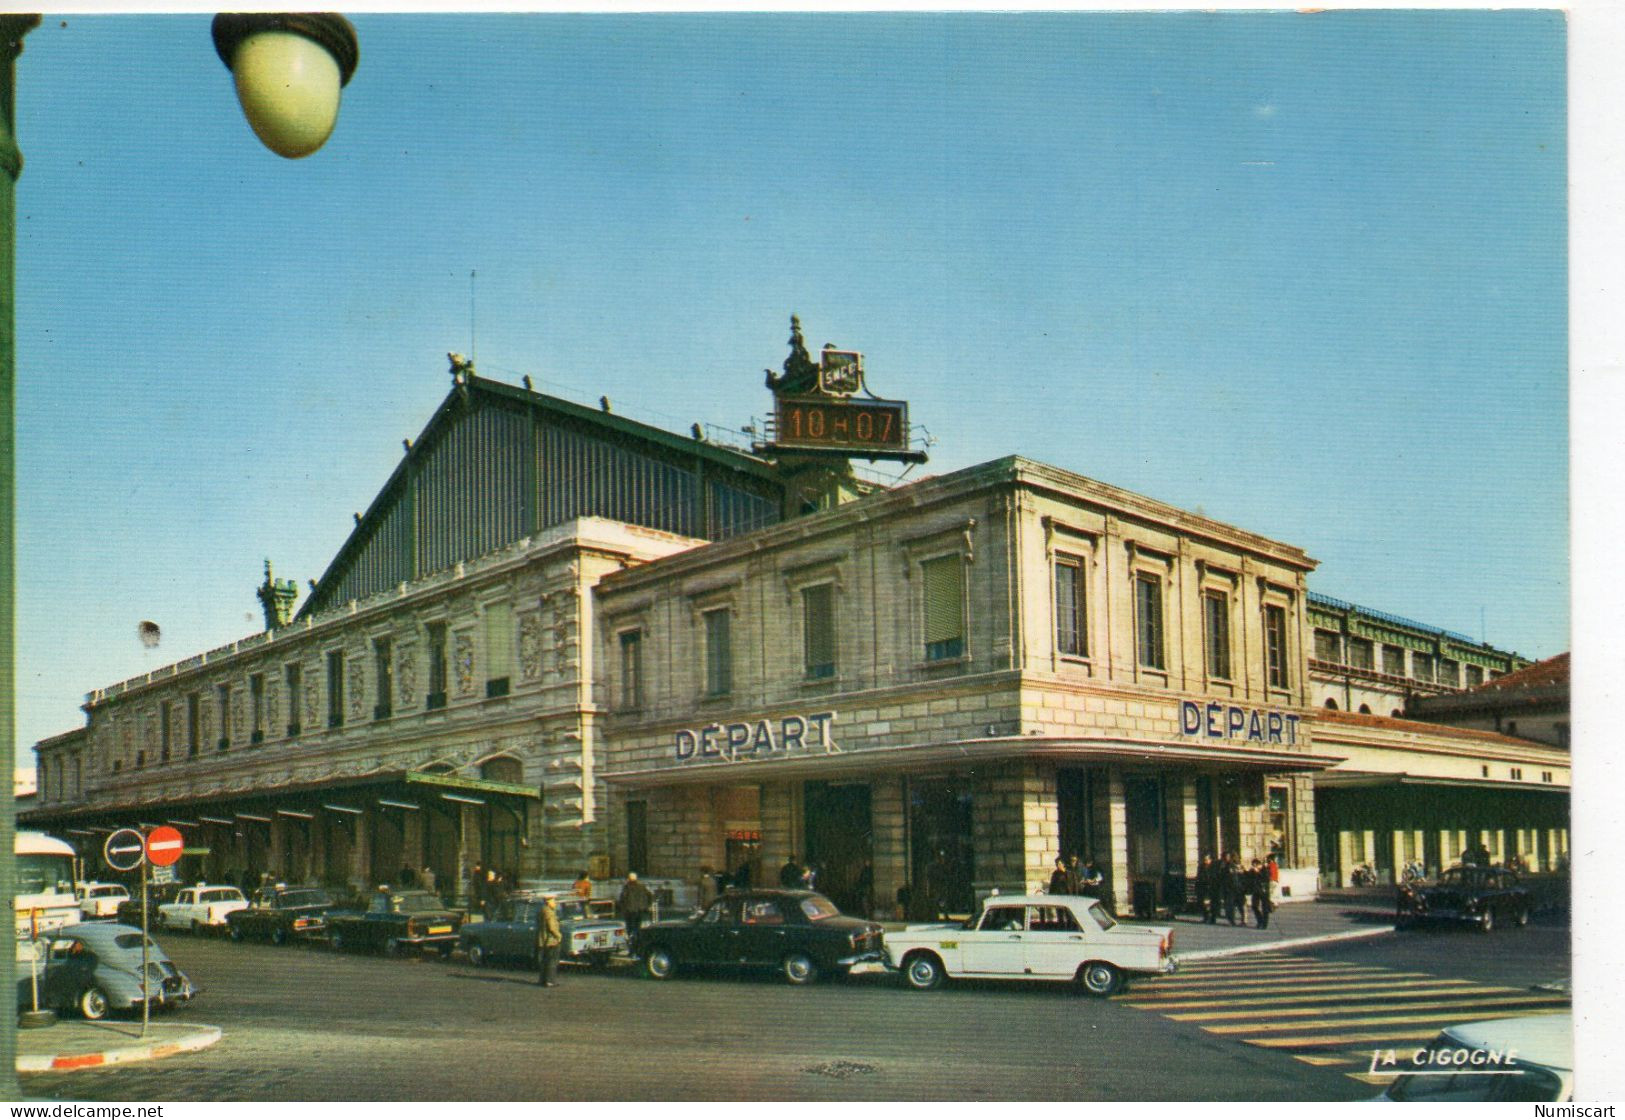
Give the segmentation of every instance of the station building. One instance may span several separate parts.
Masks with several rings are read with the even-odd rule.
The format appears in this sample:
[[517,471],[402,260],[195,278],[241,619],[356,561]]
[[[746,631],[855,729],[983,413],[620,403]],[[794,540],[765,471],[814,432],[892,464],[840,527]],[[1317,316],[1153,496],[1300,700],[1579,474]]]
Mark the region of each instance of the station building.
[[[1493,730],[1454,728],[1326,704],[1338,670],[1351,679],[1365,624],[1308,590],[1315,563],[1300,549],[1018,456],[888,489],[858,481],[832,452],[746,452],[483,378],[454,357],[454,386],[295,615],[296,587],[265,572],[266,631],[88,695],[86,726],[37,744],[40,795],[22,819],[95,851],[112,828],[173,823],[188,837],[187,878],[277,876],[360,888],[424,866],[460,900],[477,864],[519,879],[624,875],[699,880],[718,872],[769,883],[790,857],[819,867],[820,886],[847,909],[883,915],[968,910],[982,893],[1042,883],[1060,853],[1095,859],[1120,910],[1183,905],[1201,852],[1277,853],[1296,898],[1385,857],[1394,870],[1413,849],[1446,863],[1469,842],[1558,862],[1567,846],[1568,751]],[[784,379],[811,425],[886,421],[886,409],[824,407],[796,330]],[[1443,647],[1491,674],[1512,671],[1511,656],[1457,644]],[[1408,675],[1432,632],[1412,627]],[[1319,632],[1335,629],[1346,643],[1332,660]]]

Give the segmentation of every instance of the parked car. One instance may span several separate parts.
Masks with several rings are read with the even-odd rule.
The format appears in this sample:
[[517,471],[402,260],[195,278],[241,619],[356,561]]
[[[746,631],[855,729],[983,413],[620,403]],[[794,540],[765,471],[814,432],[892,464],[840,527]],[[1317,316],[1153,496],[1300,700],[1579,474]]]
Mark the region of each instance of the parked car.
[[[179,883],[147,884],[148,928],[155,928],[158,924],[160,906],[174,900],[186,885]],[[139,888],[129,899],[117,904],[114,921],[140,929],[142,922],[142,906]]]
[[419,890],[380,890],[373,895],[365,912],[332,910],[326,914],[331,945],[336,949],[382,950],[391,957],[410,949],[433,948],[446,957],[457,947],[462,915],[445,908],[440,898],[431,892]]
[[946,979],[1071,980],[1091,995],[1106,997],[1123,988],[1129,975],[1153,975],[1175,971],[1176,963],[1171,954],[1174,930],[1168,926],[1130,925],[1117,921],[1100,901],[1081,895],[989,896],[980,914],[963,923],[917,924],[887,935],[886,952],[890,966],[901,970],[905,983],[917,990],[937,989]]
[[1378,1099],[1385,1101],[1446,1102],[1565,1102],[1573,1098],[1573,1015],[1565,1013],[1473,1022],[1445,1028],[1430,1044],[1414,1052],[1422,1061],[1411,1060],[1411,1070],[1396,1078]]
[[248,903],[239,888],[226,885],[199,884],[182,888],[171,902],[158,906],[158,925],[167,929],[187,929],[195,934],[225,929],[227,917],[230,913],[247,907]]
[[248,907],[230,912],[226,918],[229,936],[234,942],[246,939],[268,940],[281,946],[292,939],[307,939],[324,935],[327,929],[326,915],[336,904],[328,892],[318,888],[278,886],[258,892]]
[[116,917],[120,903],[129,901],[130,897],[129,891],[122,884],[97,882],[84,882],[78,884],[76,888],[82,914],[89,919],[104,919]]
[[789,984],[809,984],[825,973],[846,973],[883,969],[882,927],[876,923],[841,914],[829,899],[812,891],[754,889],[729,892],[689,919],[644,924],[639,933],[639,950],[648,976],[661,980],[669,979],[683,966],[717,966],[779,969]]
[[[34,965],[39,979],[39,1006],[43,1009],[78,1013],[87,1020],[102,1020],[115,1011],[124,1011],[142,1006],[142,935],[140,929],[116,923],[79,923],[53,932],[48,944],[48,952]],[[153,1009],[162,1009],[190,1001],[199,991],[155,942],[148,938],[148,998]],[[28,962],[18,962],[18,1008],[32,1008],[33,980]]]
[[500,959],[534,965],[538,914],[548,893],[558,899],[557,909],[563,941],[560,959],[606,968],[615,954],[627,952],[628,944],[624,922],[615,916],[613,899],[583,900],[573,893],[540,892],[508,897],[498,908],[491,920],[464,925],[459,931],[459,944],[470,963],[479,968]]
[[1530,893],[1520,885],[1516,873],[1497,867],[1462,866],[1446,870],[1435,883],[1403,884],[1398,890],[1396,923],[1402,926],[1427,921],[1471,922],[1486,933],[1499,924],[1527,925],[1532,907]]

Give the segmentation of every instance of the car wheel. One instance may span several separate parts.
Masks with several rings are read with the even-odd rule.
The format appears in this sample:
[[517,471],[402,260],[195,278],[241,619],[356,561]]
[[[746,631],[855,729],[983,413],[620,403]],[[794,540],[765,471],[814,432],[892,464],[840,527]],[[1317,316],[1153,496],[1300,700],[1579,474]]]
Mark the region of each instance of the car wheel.
[[270,939],[273,944],[280,946],[286,944],[288,940],[288,932],[284,927],[278,926],[273,928]]
[[110,1004],[104,993],[97,986],[91,986],[84,990],[79,997],[77,1005],[81,1016],[88,1021],[100,1021],[108,1017],[110,1010]]
[[236,924],[228,924],[228,935],[231,941],[239,943],[244,940],[244,934],[240,925]]
[[195,919],[190,922],[190,931],[193,936],[201,936],[203,931],[201,924],[198,920]]
[[599,952],[591,955],[590,962],[592,968],[599,971],[603,971],[609,968],[611,961],[611,954],[603,952]]
[[1486,908],[1480,917],[1479,922],[1479,928],[1482,933],[1491,933],[1495,927],[1495,921],[1493,911]]
[[1078,981],[1082,988],[1090,995],[1104,998],[1112,995],[1121,989],[1123,982],[1123,975],[1119,969],[1106,962],[1095,961],[1085,963],[1079,970]]
[[487,955],[481,944],[477,942],[471,942],[466,951],[467,959],[470,965],[477,968],[484,968],[488,962]]
[[455,946],[449,943],[438,946],[438,955],[443,960],[450,959]]
[[342,932],[334,931],[331,935],[330,943],[332,948],[336,951],[343,952],[346,948],[346,937]]
[[398,939],[391,938],[386,941],[384,948],[384,953],[386,957],[394,958],[401,956],[403,952],[403,948]]
[[945,971],[939,959],[933,954],[926,952],[916,952],[908,957],[903,963],[903,977],[910,988],[923,991],[935,989],[941,986],[945,979]]
[[811,957],[804,953],[793,953],[786,956],[781,963],[781,969],[786,981],[792,985],[800,986],[810,984],[817,980],[819,973],[818,967]]
[[1516,924],[1521,927],[1527,926],[1530,921],[1530,909],[1526,906],[1519,909],[1516,919]]
[[647,952],[644,959],[645,969],[649,977],[656,980],[667,980],[674,976],[678,967],[677,960],[670,950],[663,946],[654,946]]

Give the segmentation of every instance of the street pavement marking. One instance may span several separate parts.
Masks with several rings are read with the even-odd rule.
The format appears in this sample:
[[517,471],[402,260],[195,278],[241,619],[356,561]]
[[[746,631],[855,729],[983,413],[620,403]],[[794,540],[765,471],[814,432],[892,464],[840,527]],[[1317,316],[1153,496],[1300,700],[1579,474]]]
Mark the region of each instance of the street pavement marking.
[[1309,975],[1334,972],[1346,974],[1373,974],[1387,971],[1380,966],[1364,964],[1306,964],[1296,965],[1280,964],[1245,970],[1227,969],[1223,970],[1182,967],[1172,977],[1176,979],[1192,978],[1206,980],[1227,978],[1240,975],[1261,977]]
[[1355,1064],[1361,1060],[1355,1057],[1312,1054],[1305,1055],[1293,1055],[1296,1059],[1307,1064],[1323,1066]]
[[1241,1040],[1248,1044],[1268,1048],[1284,1048],[1338,1046],[1361,1042],[1381,1042],[1420,1041],[1434,1038],[1439,1032],[1438,1026],[1423,1030],[1412,1030],[1393,1032],[1363,1032],[1352,1034],[1295,1036],[1284,1038],[1248,1038]]
[[[1290,995],[1296,993],[1316,993],[1343,992],[1351,995],[1371,991],[1373,977],[1322,982],[1279,984],[1249,984],[1242,988],[1222,984],[1191,986],[1133,994],[1129,997],[1138,1001],[1165,1002],[1187,998],[1244,995]],[[1419,973],[1406,973],[1398,984],[1384,984],[1384,989],[1449,986],[1471,986],[1471,981],[1430,979]]]
[[[1280,1032],[1328,1028],[1335,1029],[1384,1025],[1414,1024],[1433,1022],[1445,1025],[1463,1018],[1461,1007],[1447,1007],[1422,1014],[1403,1015],[1391,1014],[1357,1018],[1344,1017],[1285,1023],[1244,1023],[1205,1025],[1201,1029],[1213,1034],[1231,1034],[1255,1032]],[[1556,1006],[1549,1000],[1543,1008],[1508,1008],[1506,1015],[1496,1015],[1484,1009],[1473,1012],[1487,1018],[1502,1018],[1523,1015],[1549,1014],[1567,1009],[1567,1003]]]
[[[1331,1009],[1324,1006],[1284,1007],[1270,1007],[1269,1014],[1272,1019],[1324,1015],[1333,1010],[1348,1013],[1425,1010],[1444,1008],[1472,1009],[1485,1006],[1494,1007],[1562,1003],[1567,1007],[1568,1001],[1564,997],[1542,996],[1527,996],[1517,997],[1490,995],[1480,996],[1474,993],[1471,997],[1445,1000],[1425,1000],[1417,1002],[1393,1001],[1347,1005]],[[1175,1021],[1202,1022],[1256,1018],[1260,1013],[1256,1006],[1245,1010],[1187,1012],[1170,1013],[1166,1017]]]
[[1402,992],[1373,992],[1367,988],[1365,997],[1352,997],[1343,989],[1331,994],[1294,995],[1283,1001],[1282,993],[1256,998],[1232,998],[1210,995],[1192,997],[1187,993],[1168,993],[1168,998],[1148,1002],[1139,994],[1131,993],[1125,998],[1130,1006],[1159,1011],[1170,1009],[1228,1008],[1297,1005],[1316,1003],[1341,1003],[1353,998],[1370,998],[1382,993],[1396,999],[1425,998],[1441,998],[1457,994],[1490,992],[1523,993],[1526,989],[1475,987],[1469,981],[1447,980],[1430,985],[1407,989]]

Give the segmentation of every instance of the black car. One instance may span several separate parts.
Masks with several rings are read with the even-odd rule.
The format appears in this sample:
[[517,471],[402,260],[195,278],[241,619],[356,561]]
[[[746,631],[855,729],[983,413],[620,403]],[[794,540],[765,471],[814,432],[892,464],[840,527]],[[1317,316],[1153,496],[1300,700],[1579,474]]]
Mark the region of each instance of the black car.
[[1398,894],[1397,924],[1403,926],[1426,921],[1471,923],[1487,933],[1498,924],[1527,925],[1531,910],[1531,899],[1528,891],[1521,887],[1515,873],[1499,867],[1462,866],[1445,870],[1435,883],[1402,884]]
[[827,898],[810,890],[732,890],[687,920],[657,922],[641,927],[638,947],[649,977],[668,980],[682,966],[710,966],[779,969],[790,984],[809,984],[821,974],[883,968],[882,927],[876,923],[843,915]]
[[435,949],[444,957],[449,956],[458,944],[458,931],[463,916],[446,908],[438,896],[426,891],[413,890],[391,891],[381,890],[372,897],[365,912],[331,911],[326,916],[332,948],[339,950],[353,949],[380,950],[393,957],[408,950]]
[[305,939],[325,935],[327,928],[326,914],[336,905],[327,891],[315,888],[277,886],[257,893],[248,908],[231,912],[226,917],[229,937],[234,941],[249,939],[268,940],[280,946],[294,939]]
[[[149,928],[156,928],[159,924],[159,906],[174,901],[186,884],[179,882],[157,884],[149,883],[147,887],[148,896],[147,915]],[[138,883],[130,892],[130,898],[118,904],[114,917],[114,922],[138,928],[142,927],[142,915],[141,889]]]

